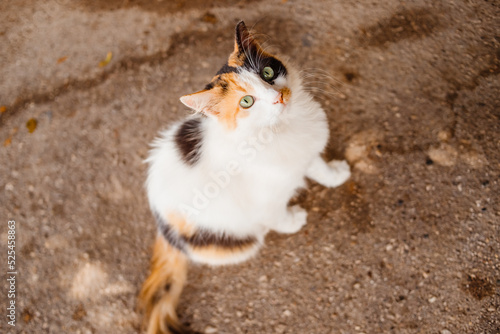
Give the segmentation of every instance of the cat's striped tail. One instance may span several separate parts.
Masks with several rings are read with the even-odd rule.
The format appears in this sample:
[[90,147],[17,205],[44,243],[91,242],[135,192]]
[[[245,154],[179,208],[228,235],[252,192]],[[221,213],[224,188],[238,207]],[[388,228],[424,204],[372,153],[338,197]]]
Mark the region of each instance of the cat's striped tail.
[[185,254],[168,243],[163,236],[159,234],[156,238],[151,263],[151,273],[144,283],[139,298],[139,307],[145,314],[145,320],[147,327],[147,334],[168,334],[182,332],[182,327],[178,319],[176,312],[176,308],[187,277],[188,260]]

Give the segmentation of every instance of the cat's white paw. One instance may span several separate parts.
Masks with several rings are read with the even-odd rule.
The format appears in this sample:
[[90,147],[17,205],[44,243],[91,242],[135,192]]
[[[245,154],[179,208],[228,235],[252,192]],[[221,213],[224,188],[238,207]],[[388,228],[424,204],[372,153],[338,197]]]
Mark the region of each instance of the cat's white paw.
[[289,209],[292,216],[291,224],[289,226],[289,230],[285,233],[290,233],[290,234],[298,232],[307,222],[307,211],[299,206],[295,205],[290,208]]
[[331,174],[328,181],[325,185],[329,187],[336,187],[346,182],[349,178],[351,176],[350,167],[346,160],[333,160],[328,163],[331,170]]
[[288,208],[288,217],[286,221],[282,221],[279,225],[274,228],[274,230],[280,233],[292,234],[298,232],[307,222],[307,211],[297,205]]
[[293,220],[298,224],[300,224],[301,227],[306,224],[307,220],[307,211],[298,205],[294,205],[289,209],[293,216]]

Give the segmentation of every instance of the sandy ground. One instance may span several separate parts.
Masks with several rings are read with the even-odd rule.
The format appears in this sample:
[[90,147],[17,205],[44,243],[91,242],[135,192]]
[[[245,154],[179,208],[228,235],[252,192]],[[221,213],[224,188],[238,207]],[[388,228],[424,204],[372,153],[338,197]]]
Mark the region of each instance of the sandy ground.
[[[234,24],[241,18],[258,31],[265,44],[285,55],[304,71],[310,88],[327,112],[332,132],[326,158],[347,158],[354,170],[352,180],[337,189],[327,189],[313,182],[298,200],[309,212],[308,226],[293,236],[269,234],[265,249],[254,259],[242,265],[220,268],[192,266],[179,310],[180,316],[192,329],[204,333],[500,333],[500,80],[500,6],[498,1],[402,1],[388,0],[335,1],[277,0],[268,1],[66,0],[1,0],[0,5],[0,203],[0,238],[2,278],[0,333],[139,333],[140,317],[134,312],[138,290],[148,271],[149,253],[156,229],[143,190],[148,145],[159,131],[188,113],[177,98],[202,88],[231,53]],[[7,220],[16,220],[17,327],[7,325]],[[110,63],[98,65],[112,52]]]

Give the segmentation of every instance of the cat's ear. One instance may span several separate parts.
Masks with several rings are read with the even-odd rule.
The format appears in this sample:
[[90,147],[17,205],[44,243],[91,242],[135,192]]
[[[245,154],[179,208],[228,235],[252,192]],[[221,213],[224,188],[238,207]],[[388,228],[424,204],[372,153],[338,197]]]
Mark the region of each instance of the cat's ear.
[[250,53],[254,53],[260,50],[260,46],[254,38],[246,26],[244,21],[240,21],[236,26],[235,47],[234,54]]
[[213,93],[209,90],[204,90],[191,94],[182,96],[180,99],[181,102],[188,107],[198,112],[201,112],[208,115],[211,114],[216,114],[212,110]]

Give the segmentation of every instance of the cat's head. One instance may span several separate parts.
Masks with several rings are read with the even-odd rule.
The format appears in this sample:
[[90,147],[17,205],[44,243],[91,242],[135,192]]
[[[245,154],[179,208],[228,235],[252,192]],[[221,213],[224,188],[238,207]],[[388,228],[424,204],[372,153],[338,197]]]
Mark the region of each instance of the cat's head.
[[227,62],[216,74],[209,84],[203,90],[193,94],[182,96],[181,101],[187,106],[210,117],[215,117],[229,129],[234,129],[242,124],[253,127],[262,127],[275,125],[279,122],[282,114],[289,110],[294,86],[290,77],[289,69],[276,57],[266,53],[248,30],[243,21],[237,23],[236,30],[235,47]]

